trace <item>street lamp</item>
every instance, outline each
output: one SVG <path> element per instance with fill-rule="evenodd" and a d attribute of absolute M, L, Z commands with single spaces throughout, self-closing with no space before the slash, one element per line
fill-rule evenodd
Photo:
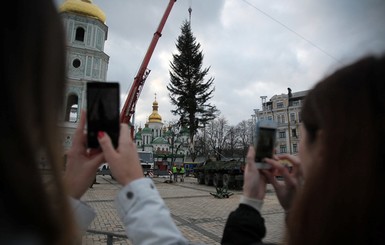
<path fill-rule="evenodd" d="M 289 153 L 292 154 L 291 139 L 291 135 L 290 131 L 291 133 L 290 120 L 289 110 L 290 104 L 290 100 L 292 96 L 291 90 L 292 89 L 288 88 L 288 96 L 287 113 L 288 125 L 288 129 L 289 145 Z"/>

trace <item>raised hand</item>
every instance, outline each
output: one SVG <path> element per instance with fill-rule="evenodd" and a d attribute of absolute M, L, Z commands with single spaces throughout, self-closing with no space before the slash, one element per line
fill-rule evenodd
<path fill-rule="evenodd" d="M 289 211 L 294 197 L 298 191 L 302 184 L 303 178 L 300 162 L 296 156 L 285 154 L 286 155 L 275 156 L 274 159 L 266 158 L 265 161 L 273 166 L 270 170 L 262 170 L 263 173 L 271 184 L 272 184 L 276 192 L 277 197 L 281 205 L 285 211 Z M 292 165 L 291 170 L 279 162 L 281 160 L 285 160 L 289 161 Z M 284 181 L 278 181 L 276 176 L 282 176 Z"/>
<path fill-rule="evenodd" d="M 259 200 L 263 200 L 265 196 L 266 190 L 266 181 L 264 176 L 260 174 L 260 170 L 257 167 L 254 160 L 255 158 L 255 153 L 254 148 L 250 145 L 246 160 L 246 164 L 245 169 L 244 176 L 243 195 L 249 198 L 257 199 Z"/>
<path fill-rule="evenodd" d="M 132 140 L 130 134 L 129 129 L 127 124 L 121 124 L 120 131 L 119 142 L 116 150 L 113 146 L 110 137 L 104 132 L 98 132 L 98 139 L 103 152 L 104 156 L 110 167 L 111 172 L 114 177 L 120 184 L 124 186 L 136 179 L 144 177 L 143 171 L 141 167 L 136 145 Z"/>
<path fill-rule="evenodd" d="M 74 198 L 79 199 L 86 192 L 93 182 L 98 168 L 103 161 L 103 155 L 100 150 L 98 151 L 91 151 L 93 152 L 87 150 L 87 139 L 84 130 L 86 119 L 86 113 L 82 111 L 79 124 L 75 132 L 74 138 L 71 147 L 67 153 L 67 160 L 64 178 L 64 181 L 67 187 L 70 196 Z"/>

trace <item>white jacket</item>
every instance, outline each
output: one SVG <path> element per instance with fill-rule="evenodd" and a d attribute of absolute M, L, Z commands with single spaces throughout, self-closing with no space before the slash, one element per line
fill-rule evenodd
<path fill-rule="evenodd" d="M 161 244 L 174 245 L 180 245 L 191 244 L 186 240 L 177 227 L 172 218 L 169 211 L 154 184 L 150 178 L 142 178 L 131 182 L 120 190 L 116 198 L 115 202 L 118 213 L 124 225 L 127 237 L 135 244 L 144 245 L 157 245 Z M 74 210 L 77 222 L 81 229 L 85 231 L 95 217 L 95 213 L 90 206 L 83 202 L 75 199 L 71 199 L 71 204 Z"/>

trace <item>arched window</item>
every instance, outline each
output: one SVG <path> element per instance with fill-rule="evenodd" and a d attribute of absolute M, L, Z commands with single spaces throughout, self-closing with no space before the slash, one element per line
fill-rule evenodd
<path fill-rule="evenodd" d="M 65 113 L 65 121 L 70 122 L 77 122 L 78 116 L 78 96 L 74 94 L 70 94 L 67 99 L 66 109 Z"/>
<path fill-rule="evenodd" d="M 84 42 L 85 33 L 85 29 L 81 27 L 79 27 L 76 29 L 75 40 L 78 41 Z"/>

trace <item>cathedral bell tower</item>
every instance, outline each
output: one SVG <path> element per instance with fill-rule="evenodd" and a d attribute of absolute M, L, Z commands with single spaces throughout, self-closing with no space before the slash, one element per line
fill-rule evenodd
<path fill-rule="evenodd" d="M 65 94 L 64 109 L 60 125 L 64 130 L 63 146 L 66 150 L 71 146 L 73 135 L 78 123 L 81 109 L 86 107 L 86 83 L 89 81 L 105 81 L 107 76 L 109 57 L 104 51 L 104 46 L 107 39 L 108 27 L 105 25 L 106 17 L 103 11 L 90 0 L 65 0 L 63 4 L 59 7 L 66 33 L 67 53 L 66 67 L 67 69 L 67 81 Z"/>

